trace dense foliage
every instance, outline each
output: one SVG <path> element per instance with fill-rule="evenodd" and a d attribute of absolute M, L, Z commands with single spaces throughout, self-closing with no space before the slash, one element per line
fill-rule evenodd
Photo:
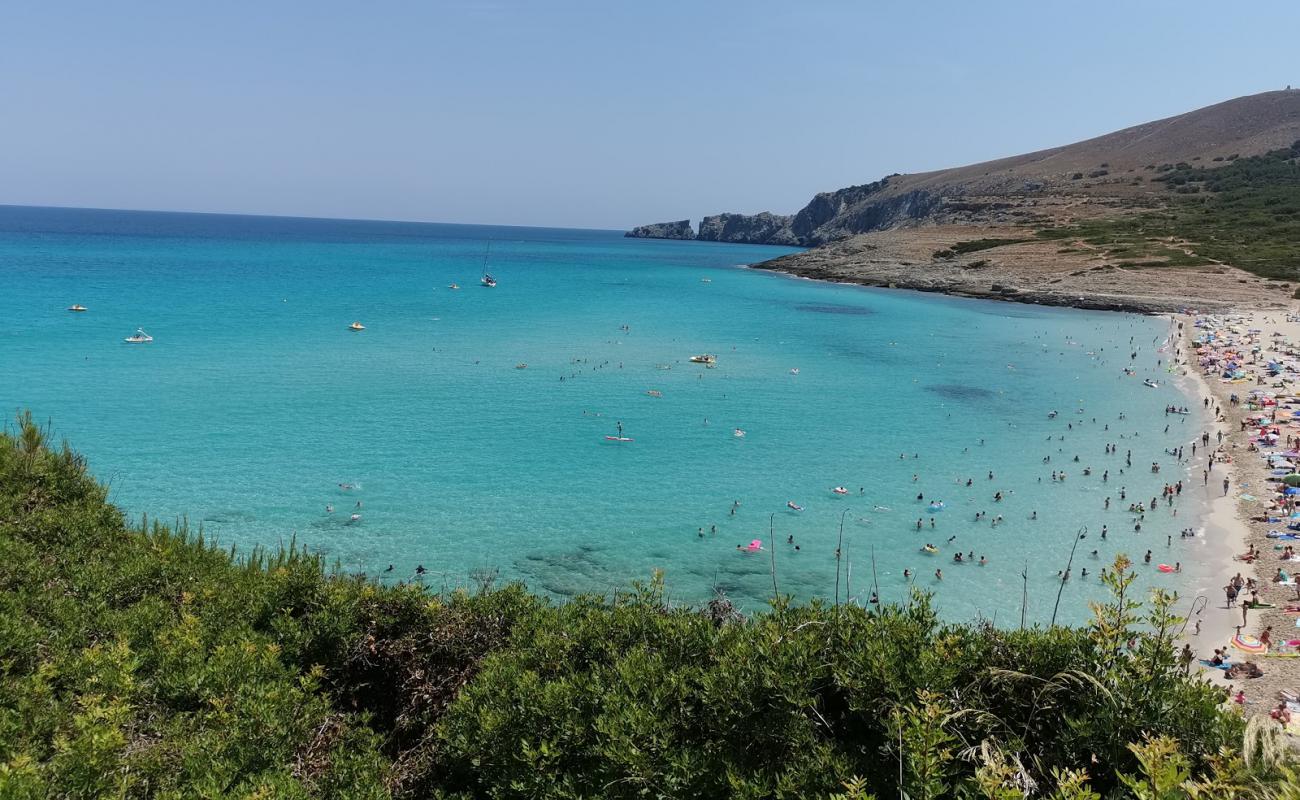
<path fill-rule="evenodd" d="M 1207 166 L 1185 164 L 1161 165 L 1154 180 L 1164 182 L 1175 195 L 1158 209 L 1117 218 L 1097 219 L 1039 231 L 1040 237 L 1079 240 L 1103 249 L 1121 267 L 1203 267 L 1223 262 L 1272 279 L 1289 280 L 1300 278 L 1300 140 L 1290 147 L 1249 158 L 1234 158 Z"/>
<path fill-rule="evenodd" d="M 0 798 L 93 797 L 852 797 L 880 796 L 1057 797 L 1299 797 L 1267 729 L 1239 759 L 1244 722 L 1219 708 L 1220 692 L 1187 676 L 1175 656 L 1171 597 L 1157 595 L 1141 619 L 1123 563 L 1110 580 L 1115 596 L 1089 628 L 1016 631 L 940 623 L 926 596 L 878 609 L 775 603 L 769 612 L 739 620 L 722 598 L 705 609 L 670 607 L 658 577 L 613 601 L 587 597 L 555 605 L 515 587 L 435 596 L 416 586 L 387 586 L 326 570 L 318 558 L 296 549 L 236 557 L 180 530 L 127 523 L 73 451 L 49 447 L 29 418 L 0 440 Z"/>

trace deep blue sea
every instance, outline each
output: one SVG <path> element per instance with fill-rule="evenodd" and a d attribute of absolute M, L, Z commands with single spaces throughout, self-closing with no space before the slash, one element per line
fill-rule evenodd
<path fill-rule="evenodd" d="M 844 521 L 841 594 L 902 599 L 909 568 L 949 618 L 1018 623 L 1026 568 L 1031 621 L 1047 619 L 1076 530 L 1089 527 L 1062 600 L 1062 619 L 1082 620 L 1102 563 L 1120 549 L 1134 556 L 1150 584 L 1196 588 L 1200 541 L 1179 539 L 1198 511 L 1185 500 L 1176 519 L 1162 503 L 1136 534 L 1127 506 L 1185 475 L 1165 452 L 1199 435 L 1198 416 L 1164 416 L 1165 404 L 1192 405 L 1166 378 L 1168 320 L 822 284 L 742 267 L 790 251 L 784 248 L 630 239 L 605 231 L 0 207 L 0 410 L 29 409 L 89 457 L 92 469 L 131 517 L 184 518 L 227 546 L 278 545 L 293 538 L 350 570 L 401 581 L 423 564 L 430 587 L 473 586 L 473 575 L 493 574 L 555 596 L 617 591 L 662 569 L 673 600 L 698 603 L 720 589 L 744 608 L 759 608 L 772 594 L 771 554 L 736 551 L 755 538 L 774 551 L 779 589 L 800 599 L 834 596 L 839 525 Z M 957 548 L 989 559 L 986 566 L 951 563 Z M 1183 563 L 1182 576 L 1159 575 L 1155 563 Z M 486 254 L 497 288 L 478 285 Z M 150 344 L 123 343 L 139 327 L 155 337 Z M 688 362 L 701 352 L 718 355 L 715 369 Z M 619 425 L 630 442 L 609 442 Z"/>

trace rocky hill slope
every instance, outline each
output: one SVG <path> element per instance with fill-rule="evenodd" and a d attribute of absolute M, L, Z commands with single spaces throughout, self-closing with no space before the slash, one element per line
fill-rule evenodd
<path fill-rule="evenodd" d="M 1181 164 L 1211 165 L 1287 147 L 1300 138 L 1300 89 L 1250 95 L 1069 145 L 977 164 L 910 175 L 892 175 L 879 181 L 819 194 L 792 216 L 723 214 L 703 220 L 697 238 L 718 241 L 815 246 L 863 233 L 926 223 L 959 224 L 1002 224 L 1030 219 L 1095 216 L 1098 208 L 1130 206 L 1167 194 L 1167 187 L 1150 179 Z M 629 236 L 655 236 L 656 225 L 630 232 Z"/>

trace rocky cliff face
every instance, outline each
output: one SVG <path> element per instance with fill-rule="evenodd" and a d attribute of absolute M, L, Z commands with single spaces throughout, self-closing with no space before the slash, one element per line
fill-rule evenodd
<path fill-rule="evenodd" d="M 666 222 L 639 226 L 625 233 L 625 237 L 689 240 L 696 238 L 695 233 L 691 226 L 690 220 L 682 220 L 673 222 Z"/>
<path fill-rule="evenodd" d="M 888 229 L 934 216 L 942 205 L 941 197 L 921 189 L 888 196 L 845 197 L 839 199 L 839 203 L 834 212 L 824 222 L 799 236 L 801 245 L 810 246 L 823 244 L 858 234 Z"/>
<path fill-rule="evenodd" d="M 822 230 L 837 218 L 847 208 L 863 203 L 886 187 L 888 178 L 874 183 L 849 187 L 832 192 L 819 193 L 802 209 L 795 215 L 792 224 L 792 231 L 801 242 L 824 240 L 828 237 L 828 232 Z"/>
<path fill-rule="evenodd" d="M 876 182 L 818 194 L 793 217 L 765 212 L 751 215 L 727 213 L 702 217 L 697 234 L 693 233 L 688 220 L 642 226 L 628 232 L 625 236 L 643 238 L 694 239 L 705 241 L 796 246 L 816 246 L 858 234 L 894 227 L 933 216 L 943 204 L 939 194 L 924 190 L 889 193 L 890 177 Z"/>
<path fill-rule="evenodd" d="M 697 239 L 707 241 L 760 244 L 799 245 L 798 241 L 791 229 L 793 217 L 764 212 L 754 215 L 733 214 L 727 213 L 704 217 L 700 223 Z"/>

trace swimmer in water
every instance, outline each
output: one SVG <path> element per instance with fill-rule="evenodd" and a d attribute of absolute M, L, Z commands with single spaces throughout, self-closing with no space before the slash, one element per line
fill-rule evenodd
<path fill-rule="evenodd" d="M 331 514 L 334 513 L 334 508 L 332 504 L 327 504 L 326 507 L 326 512 Z"/>

